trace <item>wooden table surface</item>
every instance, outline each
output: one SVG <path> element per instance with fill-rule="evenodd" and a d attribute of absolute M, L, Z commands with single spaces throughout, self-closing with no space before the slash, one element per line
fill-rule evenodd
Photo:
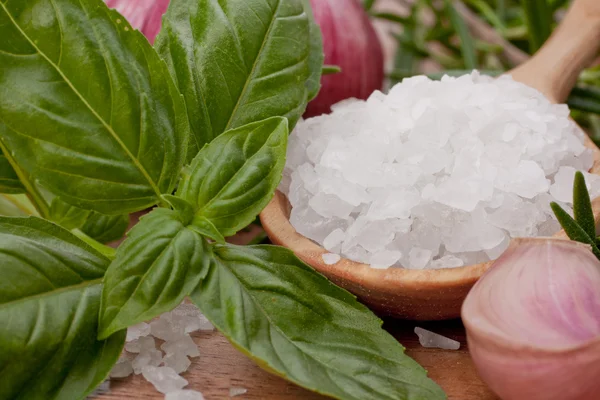
<path fill-rule="evenodd" d="M 262 370 L 250 360 L 233 348 L 221 334 L 216 331 L 197 333 L 193 335 L 202 356 L 193 359 L 190 369 L 182 376 L 189 381 L 188 389 L 200 390 L 207 400 L 228 399 L 230 387 L 242 387 L 248 390 L 246 394 L 234 397 L 235 399 L 314 400 L 327 398 L 305 390 L 278 377 L 273 376 Z M 450 400 L 498 400 L 479 379 L 469 356 L 466 344 L 464 330 L 460 321 L 451 321 L 431 323 L 417 323 L 417 325 L 460 341 L 462 349 L 455 351 L 422 348 L 413 330 L 415 323 L 397 320 L 387 320 L 384 327 L 390 332 L 407 348 L 407 353 L 429 371 L 429 376 L 437 382 L 446 392 Z M 111 391 L 96 398 L 103 400 L 146 399 L 164 399 L 163 395 L 157 392 L 152 385 L 144 380 L 141 375 L 118 380 L 111 380 Z"/>

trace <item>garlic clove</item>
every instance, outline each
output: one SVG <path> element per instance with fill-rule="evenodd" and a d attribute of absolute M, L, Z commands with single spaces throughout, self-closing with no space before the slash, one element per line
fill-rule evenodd
<path fill-rule="evenodd" d="M 515 239 L 509 248 L 474 286 L 463 304 L 462 317 L 466 328 L 469 349 L 477 369 L 484 381 L 504 400 L 520 399 L 535 400 L 574 400 L 597 399 L 600 388 L 598 377 L 600 373 L 600 264 L 587 245 L 559 239 L 540 239 Z"/>

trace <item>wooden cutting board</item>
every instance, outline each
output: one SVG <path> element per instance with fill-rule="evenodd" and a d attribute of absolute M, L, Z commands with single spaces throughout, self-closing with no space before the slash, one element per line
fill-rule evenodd
<path fill-rule="evenodd" d="M 193 359 L 190 369 L 182 376 L 189 381 L 188 388 L 202 392 L 206 400 L 219 400 L 229 398 L 229 388 L 234 387 L 242 387 L 248 390 L 246 394 L 234 397 L 240 400 L 294 400 L 298 399 L 307 400 L 327 399 L 325 397 L 312 393 L 263 371 L 250 360 L 233 348 L 221 334 L 216 332 L 195 333 L 194 338 L 202 356 Z M 413 330 L 416 323 L 396 320 L 387 320 L 384 327 L 398 339 L 407 349 L 407 353 L 429 371 L 429 376 L 439 384 L 447 393 L 449 400 L 498 400 L 480 380 L 469 356 L 466 344 L 464 329 L 460 321 L 450 321 L 431 323 L 417 323 L 416 325 L 439 333 L 461 342 L 461 349 L 454 351 L 422 348 Z M 164 395 L 157 392 L 152 385 L 138 375 L 124 379 L 111 381 L 111 392 L 96 398 L 103 400 L 148 399 L 163 399 Z"/>

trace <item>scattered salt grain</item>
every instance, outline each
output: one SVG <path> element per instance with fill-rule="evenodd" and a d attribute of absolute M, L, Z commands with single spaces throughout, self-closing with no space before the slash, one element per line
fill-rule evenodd
<path fill-rule="evenodd" d="M 141 337 L 147 336 L 149 335 L 151 331 L 150 329 L 150 325 L 144 322 L 137 324 L 128 328 L 127 331 L 126 342 L 130 342 L 137 339 Z"/>
<path fill-rule="evenodd" d="M 341 257 L 340 255 L 331 253 L 327 253 L 322 255 L 322 258 L 325 264 L 330 265 L 336 264 L 336 263 L 340 261 Z"/>
<path fill-rule="evenodd" d="M 163 360 L 163 355 L 161 351 L 156 349 L 150 349 L 141 351 L 138 355 L 132 362 L 132 367 L 135 374 L 139 374 L 143 372 L 143 368 L 147 366 L 151 366 L 155 367 L 160 365 Z"/>
<path fill-rule="evenodd" d="M 331 114 L 300 121 L 290 136 L 283 182 L 280 188 L 287 196 L 292 206 L 290 221 L 299 233 L 322 245 L 330 253 L 323 256 L 324 262 L 334 264 L 340 256 L 378 268 L 401 267 L 415 269 L 453 268 L 498 258 L 505 250 L 512 237 L 552 236 L 560 228 L 549 206 L 555 200 L 568 211 L 571 206 L 573 177 L 576 170 L 589 170 L 593 162 L 592 152 L 583 145 L 584 135 L 569 118 L 568 106 L 551 104 L 541 93 L 506 76 L 494 79 L 474 73 L 457 78 L 445 77 L 440 81 L 433 81 L 423 76 L 410 78 L 391 88 L 387 95 L 377 91 L 366 101 L 351 99 L 335 105 Z M 600 195 L 600 177 L 585 173 L 586 181 L 592 197 Z"/>
<path fill-rule="evenodd" d="M 178 353 L 171 354 L 167 354 L 163 359 L 163 365 L 169 367 L 175 370 L 178 374 L 187 371 L 187 370 L 191 364 L 191 362 L 188 357 L 184 354 Z"/>
<path fill-rule="evenodd" d="M 204 400 L 203 395 L 199 392 L 191 390 L 180 390 L 167 393 L 164 400 Z"/>
<path fill-rule="evenodd" d="M 161 347 L 163 351 L 167 354 L 174 354 L 178 353 L 192 357 L 198 357 L 200 354 L 198 348 L 196 344 L 190 336 L 185 336 L 173 341 L 166 341 Z"/>
<path fill-rule="evenodd" d="M 249 391 L 245 388 L 239 387 L 231 387 L 229 390 L 229 396 L 231 397 L 235 397 L 246 393 Z"/>
<path fill-rule="evenodd" d="M 138 339 L 135 339 L 125 344 L 125 350 L 131 353 L 139 353 L 145 350 L 155 349 L 155 339 L 150 336 L 146 336 Z"/>
<path fill-rule="evenodd" d="M 459 342 L 438 334 L 424 329 L 419 327 L 415 327 L 414 332 L 418 335 L 420 344 L 424 347 L 429 348 L 437 348 L 449 350 L 457 350 L 461 347 Z"/>
<path fill-rule="evenodd" d="M 132 360 L 133 357 L 126 353 L 121 356 L 117 362 L 113 367 L 110 373 L 110 378 L 125 378 L 133 373 Z"/>
<path fill-rule="evenodd" d="M 183 303 L 171 311 L 163 314 L 158 318 L 149 323 L 141 323 L 129 328 L 126 339 L 125 350 L 110 373 L 110 378 L 122 378 L 133 374 L 141 374 L 160 391 L 167 394 L 165 400 L 203 400 L 202 393 L 191 390 L 180 390 L 189 383 L 178 375 L 188 370 L 191 364 L 189 357 L 196 357 L 200 355 L 198 348 L 189 334 L 196 331 L 211 331 L 215 328 L 198 309 L 194 304 Z M 155 337 L 164 341 L 160 350 L 156 348 Z"/>
<path fill-rule="evenodd" d="M 171 368 L 167 367 L 145 366 L 142 371 L 143 377 L 155 386 L 155 388 L 160 392 L 166 394 L 170 392 L 178 391 L 187 385 L 188 381 L 180 376 Z"/>

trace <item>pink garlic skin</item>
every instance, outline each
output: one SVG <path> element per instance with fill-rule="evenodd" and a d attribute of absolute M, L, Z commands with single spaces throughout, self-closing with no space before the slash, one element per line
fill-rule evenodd
<path fill-rule="evenodd" d="M 168 7 L 170 0 L 104 0 L 109 8 L 114 8 L 125 17 L 134 29 L 138 29 L 144 34 L 152 45 L 161 28 L 162 18 Z"/>
<path fill-rule="evenodd" d="M 480 375 L 492 390 L 504 400 L 598 400 L 600 396 L 600 263 L 586 245 L 565 240 L 564 239 L 517 239 L 476 284 L 468 295 L 462 307 L 462 318 L 467 331 L 467 338 L 470 354 Z"/>
<path fill-rule="evenodd" d="M 384 77 L 384 59 L 381 44 L 368 16 L 358 0 L 310 0 L 315 18 L 321 29 L 322 34 L 326 65 L 336 65 L 341 67 L 342 73 L 322 76 L 321 81 L 322 86 L 318 96 L 309 103 L 304 118 L 316 116 L 330 112 L 331 105 L 348 98 L 367 99 L 373 91 L 382 89 Z"/>

